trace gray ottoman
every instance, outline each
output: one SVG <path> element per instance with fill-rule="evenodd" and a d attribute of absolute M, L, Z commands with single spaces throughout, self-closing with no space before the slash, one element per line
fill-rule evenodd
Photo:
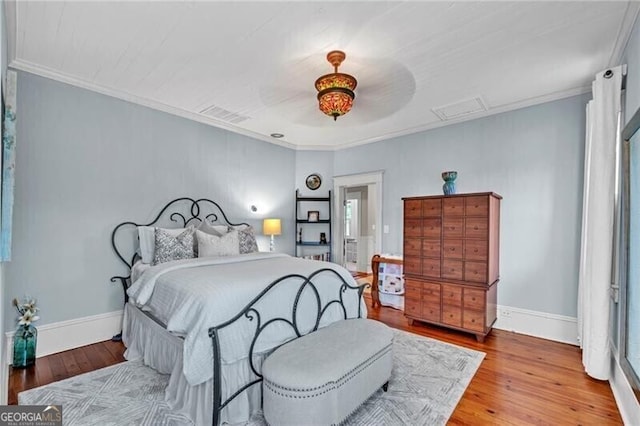
<path fill-rule="evenodd" d="M 263 410 L 266 421 L 271 425 L 336 425 L 341 423 L 379 388 L 387 385 L 392 369 L 392 347 L 393 333 L 389 327 L 377 321 L 366 319 L 351 319 L 338 322 L 287 343 L 276 350 L 262 364 L 263 384 Z"/>

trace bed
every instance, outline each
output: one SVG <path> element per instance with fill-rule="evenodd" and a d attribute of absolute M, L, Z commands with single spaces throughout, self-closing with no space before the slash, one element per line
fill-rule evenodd
<path fill-rule="evenodd" d="M 163 261 L 155 265 L 141 262 L 145 256 L 143 229 L 155 229 L 156 236 L 169 232 L 182 237 L 189 228 L 228 230 L 215 240 L 220 241 L 236 231 L 250 229 L 247 223 L 233 224 L 217 203 L 211 200 L 184 197 L 168 202 L 151 222 L 144 224 L 128 221 L 116 226 L 112 234 L 112 245 L 119 260 L 126 265 L 126 273 L 112 277 L 112 281 L 121 283 L 125 292 L 125 306 L 122 338 L 127 348 L 125 359 L 144 359 L 145 364 L 171 377 L 164 396 L 174 409 L 188 416 L 197 424 L 243 423 L 247 421 L 261 408 L 261 364 L 268 354 L 283 343 L 338 321 L 366 316 L 366 308 L 362 299 L 363 286 L 358 286 L 345 268 L 331 263 L 297 258 L 283 254 L 252 251 L 215 256 L 206 244 L 197 244 L 201 257 Z"/>

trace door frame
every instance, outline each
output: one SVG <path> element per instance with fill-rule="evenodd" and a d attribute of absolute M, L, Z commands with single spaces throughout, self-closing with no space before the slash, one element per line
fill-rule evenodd
<path fill-rule="evenodd" d="M 383 171 L 374 171 L 366 173 L 337 176 L 333 178 L 334 191 L 334 208 L 335 225 L 333 229 L 332 242 L 333 261 L 341 265 L 344 263 L 344 256 L 342 248 L 344 247 L 344 215 L 343 204 L 345 197 L 345 188 L 354 186 L 371 185 L 375 185 L 375 218 L 376 218 L 374 253 L 381 253 L 382 249 L 382 232 L 383 180 Z"/>

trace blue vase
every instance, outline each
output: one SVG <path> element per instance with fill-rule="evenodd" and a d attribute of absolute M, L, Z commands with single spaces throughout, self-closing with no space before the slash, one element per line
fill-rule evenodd
<path fill-rule="evenodd" d="M 37 329 L 31 324 L 29 325 L 19 325 L 15 333 L 13 343 L 13 362 L 12 364 L 14 368 L 24 368 L 35 364 L 37 339 Z"/>
<path fill-rule="evenodd" d="M 457 177 L 457 171 L 447 171 L 442 173 L 442 177 L 445 182 L 443 185 L 443 189 L 444 195 L 452 195 L 456 193 L 455 181 Z"/>

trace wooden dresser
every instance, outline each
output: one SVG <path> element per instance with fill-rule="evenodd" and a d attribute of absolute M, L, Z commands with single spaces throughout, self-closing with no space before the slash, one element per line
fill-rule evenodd
<path fill-rule="evenodd" d="M 417 320 L 474 333 L 478 341 L 482 342 L 497 318 L 497 286 L 499 279 L 499 229 L 501 196 L 494 193 L 474 193 L 445 196 L 404 197 L 404 255 L 405 293 L 405 314 L 411 322 Z"/>

